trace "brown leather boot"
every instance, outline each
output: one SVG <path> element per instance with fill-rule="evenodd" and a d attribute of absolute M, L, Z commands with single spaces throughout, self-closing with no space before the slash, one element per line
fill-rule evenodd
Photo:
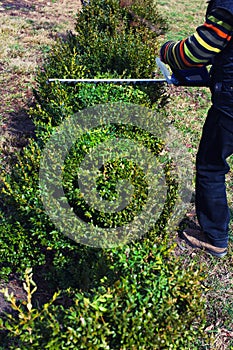
<path fill-rule="evenodd" d="M 195 248 L 203 249 L 204 250 L 208 253 L 212 255 L 220 258 L 224 257 L 227 253 L 227 248 L 228 247 L 224 248 L 217 247 L 211 244 L 205 234 L 200 230 L 197 230 L 188 228 L 184 230 L 180 236 L 180 238 L 183 238 L 186 242 L 188 244 L 192 247 Z"/>

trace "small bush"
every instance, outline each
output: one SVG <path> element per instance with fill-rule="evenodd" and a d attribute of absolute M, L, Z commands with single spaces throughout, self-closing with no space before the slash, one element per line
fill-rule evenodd
<path fill-rule="evenodd" d="M 1 195 L 0 228 L 1 254 L 0 265 L 0 274 L 1 278 L 7 278 L 10 274 L 17 273 L 20 275 L 29 266 L 34 267 L 36 273 L 49 282 L 48 288 L 62 288 L 70 286 L 80 287 L 89 286 L 86 280 L 86 275 L 90 275 L 94 278 L 91 272 L 95 270 L 94 264 L 98 262 L 98 250 L 93 250 L 88 247 L 80 245 L 71 240 L 56 229 L 45 211 L 40 197 L 39 184 L 39 168 L 41 153 L 42 152 L 35 141 L 32 139 L 28 146 L 20 153 L 15 156 L 14 165 L 10 171 L 3 167 L 1 173 Z M 88 268 L 88 260 L 91 264 Z"/>
<path fill-rule="evenodd" d="M 8 330 L 7 341 L 11 350 L 17 347 L 21 349 L 106 349 L 114 350 L 121 349 L 160 349 L 197 349 L 194 339 L 203 335 L 204 321 L 204 310 L 202 297 L 201 276 L 192 265 L 187 271 L 182 268 L 182 263 L 172 255 L 172 249 L 161 245 L 144 240 L 144 243 L 136 243 L 116 249 L 108 254 L 108 263 L 113 272 L 114 279 L 106 277 L 101 280 L 98 287 L 86 293 L 78 292 L 68 293 L 70 306 L 65 307 L 59 304 L 59 296 L 57 295 L 41 308 L 36 308 L 31 305 L 31 296 L 33 287 L 32 275 L 26 276 L 25 288 L 29 299 L 20 306 L 16 304 L 13 296 L 7 296 L 17 313 L 17 317 L 9 316 L 8 320 L 1 320 L 3 330 Z"/>
<path fill-rule="evenodd" d="M 42 69 L 38 71 L 37 78 L 38 86 L 35 94 L 40 112 L 40 117 L 47 122 L 51 120 L 53 125 L 58 125 L 65 114 L 74 112 L 87 106 L 100 103 L 107 103 L 109 99 L 107 95 L 115 96 L 115 100 L 119 100 L 118 91 L 139 89 L 144 93 L 138 101 L 139 94 L 138 90 L 135 96 L 131 96 L 131 102 L 142 104 L 152 107 L 153 103 L 165 103 L 163 94 L 164 88 L 162 84 L 157 84 L 134 86 L 114 86 L 98 88 L 92 85 L 74 84 L 47 84 L 48 78 L 91 78 L 112 77 L 151 78 L 156 70 L 155 58 L 158 53 L 158 45 L 157 38 L 162 28 L 165 28 L 165 22 L 158 13 L 155 3 L 150 1 L 142 2 L 137 0 L 129 7 L 121 6 L 121 2 L 114 0 L 102 1 L 94 0 L 77 15 L 76 34 L 69 33 L 65 41 L 57 42 L 53 49 L 48 55 Z M 158 31 L 152 30 L 146 25 L 139 21 L 136 26 L 132 24 L 132 12 L 137 13 L 140 18 L 152 20 Z M 101 97 L 101 89 L 106 91 Z M 38 120 L 34 112 L 33 119 Z"/>
<path fill-rule="evenodd" d="M 69 282 L 68 273 L 64 273 L 66 269 L 73 271 L 76 264 L 80 261 L 79 270 L 83 275 L 85 260 L 90 261 L 90 266 L 86 270 L 95 270 L 92 264 L 96 259 L 89 260 L 88 255 L 97 254 L 87 247 L 75 243 L 59 232 L 49 218 L 44 208 L 40 197 L 39 182 L 39 168 L 43 149 L 40 148 L 40 141 L 44 142 L 44 133 L 47 138 L 53 128 L 48 125 L 48 133 L 44 123 L 44 132 L 36 142 L 32 140 L 22 152 L 15 156 L 14 165 L 10 173 L 3 168 L 1 173 L 2 181 L 2 198 L 5 209 L 1 212 L 2 220 L 1 239 L 3 247 L 0 266 L 8 268 L 2 270 L 2 274 L 19 272 L 24 270 L 27 266 L 36 267 L 42 267 L 47 279 L 53 286 L 57 283 L 61 288 Z M 74 211 L 83 220 L 101 227 L 112 227 L 123 226 L 132 220 L 141 210 L 147 198 L 147 188 L 143 172 L 134 162 L 119 158 L 104 166 L 97 185 L 100 195 L 108 201 L 116 195 L 115 191 L 116 183 L 122 179 L 128 179 L 134 187 L 134 194 L 132 202 L 122 211 L 110 214 L 95 210 L 83 200 L 77 182 L 77 171 L 83 158 L 89 153 L 90 149 L 97 146 L 110 138 L 124 138 L 131 139 L 142 144 L 157 156 L 163 148 L 161 141 L 151 134 L 131 126 L 106 125 L 105 127 L 97 128 L 85 134 L 74 144 L 65 160 L 63 174 L 63 185 L 67 200 Z M 168 200 L 165 204 L 159 220 L 150 233 L 150 237 L 154 237 L 156 233 L 162 236 L 165 231 L 167 221 L 170 217 L 171 209 L 175 201 L 176 189 L 176 183 L 170 174 L 167 178 L 168 194 Z M 72 279 L 71 285 L 79 285 L 83 283 L 78 269 Z M 122 97 L 125 101 L 128 96 L 123 88 Z M 51 180 L 55 187 L 56 181 L 51 175 Z M 136 97 L 137 89 L 133 91 Z M 59 275 L 59 282 L 56 281 Z M 111 94 L 107 94 L 110 99 Z"/>
<path fill-rule="evenodd" d="M 155 2 L 147 0 L 143 2 L 139 0 L 128 2 L 130 4 L 124 4 L 123 1 L 113 0 L 102 1 L 94 0 L 78 14 L 76 26 L 77 35 L 76 40 L 76 45 L 80 52 L 81 56 L 93 76 L 97 71 L 104 72 L 116 72 L 120 75 L 125 74 L 134 77 L 150 77 L 155 67 L 155 54 L 158 49 L 157 37 L 166 26 L 165 22 L 158 13 Z"/>

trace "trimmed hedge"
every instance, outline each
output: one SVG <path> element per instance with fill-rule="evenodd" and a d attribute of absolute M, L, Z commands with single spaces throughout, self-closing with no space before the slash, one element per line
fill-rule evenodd
<path fill-rule="evenodd" d="M 153 1 L 133 1 L 132 5 L 124 7 L 119 0 L 109 0 L 105 1 L 93 0 L 77 15 L 76 34 L 69 33 L 65 41 L 57 42 L 42 68 L 38 72 L 37 77 L 38 87 L 35 93 L 38 102 L 43 111 L 39 110 L 39 116 L 33 113 L 33 120 L 39 122 L 43 120 L 48 121 L 52 118 L 52 125 L 59 125 L 67 110 L 63 110 L 63 106 L 69 106 L 70 113 L 74 113 L 81 109 L 94 104 L 109 102 L 108 94 L 113 95 L 114 87 L 108 89 L 105 84 L 102 89 L 106 89 L 103 98 L 100 94 L 95 94 L 96 85 L 85 85 L 81 84 L 73 85 L 66 84 L 60 85 L 47 83 L 49 78 L 100 78 L 105 77 L 152 78 L 157 69 L 155 59 L 159 49 L 157 38 L 166 27 L 166 23 L 158 13 L 156 5 Z M 167 101 L 163 95 L 165 87 L 161 84 L 133 86 L 129 89 L 139 89 L 146 94 L 139 101 L 137 96 L 130 98 L 134 103 L 144 104 L 151 108 L 155 102 L 162 105 Z M 158 31 L 154 31 L 142 22 L 132 24 L 132 12 L 143 18 L 153 22 Z M 122 90 L 129 87 L 119 86 L 114 88 Z M 119 101 L 119 97 L 116 92 L 115 100 Z M 47 117 L 45 112 L 49 113 Z"/>
<path fill-rule="evenodd" d="M 66 307 L 59 302 L 59 295 L 55 294 L 51 300 L 41 308 L 31 308 L 30 298 L 34 287 L 30 273 L 25 279 L 32 282 L 25 285 L 28 295 L 28 300 L 19 306 L 15 306 L 15 298 L 8 295 L 9 300 L 16 311 L 16 315 L 2 322 L 2 329 L 9 331 L 2 334 L 1 344 L 11 344 L 8 349 L 96 349 L 122 350 L 135 349 L 155 350 L 166 349 L 199 349 L 195 343 L 197 338 L 204 335 L 204 304 L 202 298 L 202 292 L 200 272 L 192 265 L 185 271 L 182 266 L 182 262 L 174 257 L 172 249 L 158 241 L 153 243 L 147 240 L 106 252 L 109 266 L 113 273 L 111 277 L 105 277 L 101 279 L 97 287 L 85 293 L 76 291 L 68 293 L 69 303 Z"/>
<path fill-rule="evenodd" d="M 145 233 L 144 238 L 114 249 L 98 249 L 82 245 L 71 240 L 58 231 L 45 212 L 40 198 L 39 185 L 39 167 L 44 145 L 62 122 L 81 110 L 91 106 L 115 102 L 129 103 L 150 108 L 165 113 L 160 107 L 164 105 L 164 87 L 157 84 L 152 86 L 89 84 L 73 84 L 47 83 L 47 78 L 114 77 L 151 77 L 155 68 L 155 55 L 158 48 L 156 39 L 161 28 L 165 28 L 165 24 L 157 12 L 155 3 L 150 1 L 129 1 L 124 6 L 123 1 L 110 0 L 104 1 L 93 0 L 77 16 L 77 34 L 69 34 L 66 40 L 56 44 L 37 75 L 36 105 L 30 112 L 36 127 L 36 137 L 20 152 L 13 158 L 11 170 L 1 164 L 1 209 L 0 213 L 1 267 L 1 278 L 13 273 L 22 275 L 26 268 L 33 268 L 34 277 L 39 288 L 41 283 L 47 282 L 48 290 L 57 292 L 49 303 L 37 306 L 33 296 L 35 291 L 30 270 L 27 270 L 25 287 L 28 297 L 28 301 L 17 304 L 13 296 L 8 296 L 16 315 L 0 318 L 0 348 L 19 349 L 128 349 L 188 349 L 191 345 L 195 349 L 194 339 L 202 336 L 205 319 L 202 296 L 201 271 L 192 264 L 184 271 L 181 261 L 175 257 L 167 235 L 166 224 L 175 201 L 177 183 L 170 173 L 170 165 L 165 158 L 164 167 L 169 190 L 167 202 L 154 230 Z M 157 156 L 163 148 L 163 142 L 140 130 L 109 126 L 98 128 L 87 134 L 74 145 L 66 159 L 63 176 L 66 196 L 75 210 L 79 212 L 82 205 L 76 190 L 74 169 L 88 152 L 91 146 L 96 146 L 110 136 L 117 137 L 121 135 L 139 140 Z M 115 194 L 115 184 L 119 178 L 126 178 L 133 167 L 137 177 L 134 183 L 137 187 L 136 210 L 121 217 L 95 218 L 96 213 L 85 207 L 82 208 L 84 217 L 88 210 L 89 220 L 96 219 L 96 223 L 111 226 L 122 224 L 136 214 L 146 197 L 147 190 L 141 170 L 132 163 L 114 159 L 104 170 L 106 178 L 99 178 L 98 188 L 104 199 L 111 199 Z"/>

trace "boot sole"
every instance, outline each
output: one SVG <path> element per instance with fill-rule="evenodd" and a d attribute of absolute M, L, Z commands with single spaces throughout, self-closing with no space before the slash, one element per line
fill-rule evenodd
<path fill-rule="evenodd" d="M 214 252 L 214 251 L 204 247 L 202 247 L 195 245 L 189 241 L 187 237 L 183 234 L 183 231 L 180 236 L 181 236 L 181 238 L 185 240 L 187 244 L 193 248 L 203 250 L 208 253 L 212 255 L 213 256 L 220 258 L 222 258 L 227 255 L 227 249 L 224 251 L 220 253 L 216 252 Z"/>

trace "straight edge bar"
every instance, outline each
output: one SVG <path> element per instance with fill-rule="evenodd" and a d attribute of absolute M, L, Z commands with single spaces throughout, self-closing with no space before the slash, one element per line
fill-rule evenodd
<path fill-rule="evenodd" d="M 165 79 L 122 79 L 118 78 L 114 79 L 84 79 L 65 79 L 54 78 L 46 80 L 49 84 L 51 82 L 55 82 L 74 83 L 164 83 L 168 81 Z"/>

